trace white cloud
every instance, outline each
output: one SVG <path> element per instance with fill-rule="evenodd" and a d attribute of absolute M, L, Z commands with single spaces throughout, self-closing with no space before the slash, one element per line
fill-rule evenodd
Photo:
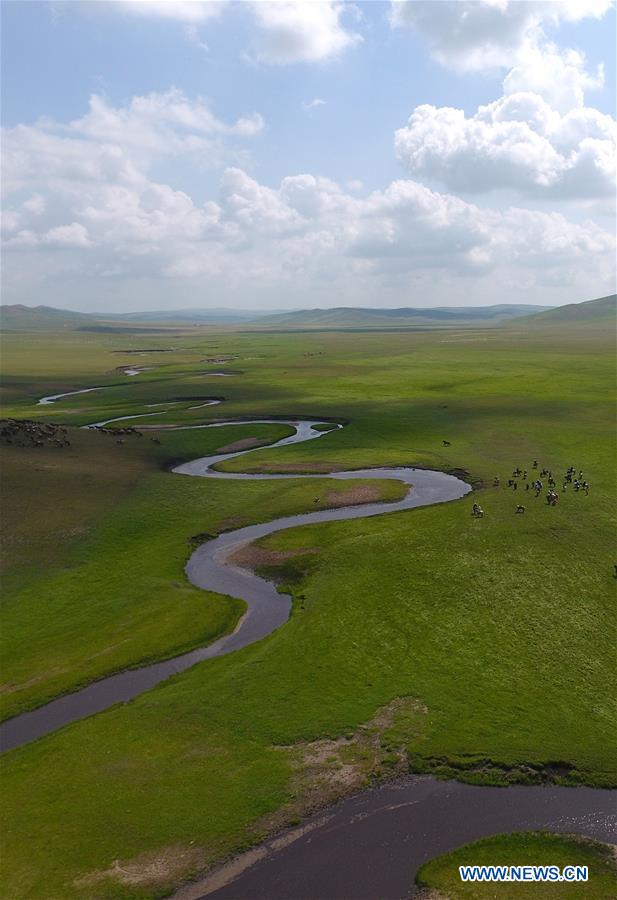
<path fill-rule="evenodd" d="M 390 20 L 393 27 L 413 27 L 425 37 L 435 58 L 445 65 L 463 71 L 509 68 L 517 64 L 532 48 L 536 48 L 545 42 L 544 26 L 555 26 L 562 22 L 576 22 L 586 18 L 601 19 L 613 4 L 613 0 L 440 0 L 392 0 Z"/>
<path fill-rule="evenodd" d="M 209 52 L 209 46 L 201 37 L 198 27 L 194 24 L 185 24 L 184 32 L 189 42 L 205 52 Z"/>
<path fill-rule="evenodd" d="M 178 153 L 186 151 L 207 150 L 211 145 L 205 137 L 216 135 L 230 135 L 253 136 L 263 129 L 264 121 L 257 112 L 230 125 L 218 120 L 203 99 L 190 100 L 184 93 L 175 88 L 162 93 L 154 92 L 147 95 L 134 97 L 126 107 L 112 107 L 103 96 L 95 95 L 90 96 L 88 115 L 70 124 L 70 130 L 87 137 L 150 153 Z"/>
<path fill-rule="evenodd" d="M 92 245 L 87 230 L 81 223 L 74 222 L 68 225 L 62 225 L 54 227 L 43 233 L 36 233 L 30 229 L 23 229 L 7 241 L 5 247 L 34 247 L 40 245 L 69 248 L 84 248 Z"/>
<path fill-rule="evenodd" d="M 219 0 L 166 0 L 114 0 L 113 7 L 121 11 L 134 16 L 151 17 L 172 20 L 188 24 L 202 23 L 220 14 L 225 4 Z"/>
<path fill-rule="evenodd" d="M 248 2 L 232 4 L 223 0 L 204 2 L 199 0 L 156 2 L 149 0 L 118 0 L 105 6 L 110 10 L 136 16 L 175 21 L 184 25 L 187 38 L 191 44 L 207 51 L 209 46 L 203 41 L 198 27 L 219 16 L 223 11 L 238 8 L 250 14 L 256 27 L 256 34 L 251 54 L 244 57 L 248 60 L 280 65 L 302 62 L 321 62 L 337 58 L 347 49 L 361 42 L 361 36 L 343 24 L 342 19 L 346 13 L 357 20 L 360 16 L 356 6 L 334 0 L 252 0 Z"/>
<path fill-rule="evenodd" d="M 343 3 L 315 0 L 311 2 L 287 0 L 261 0 L 251 5 L 259 31 L 255 49 L 257 61 L 278 64 L 287 64 L 299 62 L 319 62 L 339 57 L 343 51 L 359 43 L 362 39 L 360 35 L 345 28 L 340 20 L 346 8 Z"/>
<path fill-rule="evenodd" d="M 57 226 L 47 231 L 42 238 L 43 243 L 57 246 L 68 247 L 88 247 L 91 243 L 87 230 L 81 223 L 74 222 L 69 225 Z"/>
<path fill-rule="evenodd" d="M 303 108 L 305 111 L 309 111 L 313 109 L 317 108 L 326 104 L 326 101 L 317 97 L 312 100 L 303 104 Z"/>
<path fill-rule="evenodd" d="M 465 194 L 504 189 L 517 191 L 534 199 L 573 200 L 607 211 L 614 200 L 617 130 L 615 119 L 585 105 L 584 90 L 602 86 L 604 75 L 602 67 L 590 74 L 583 53 L 559 48 L 545 37 L 543 25 L 603 16 L 611 4 L 610 0 L 556 0 L 552 2 L 493 0 L 429 3 L 420 1 L 394 3 L 391 15 L 394 25 L 414 24 L 428 36 L 434 55 L 445 64 L 464 70 L 512 66 L 503 83 L 503 96 L 467 117 L 464 110 L 426 105 L 416 107 L 406 126 L 395 133 L 395 151 L 400 162 L 416 177 L 425 177 Z"/>
<path fill-rule="evenodd" d="M 3 189 L 8 191 L 40 185 L 54 186 L 69 190 L 77 184 L 97 182 L 135 185 L 143 182 L 145 173 L 151 164 L 165 158 L 190 154 L 200 166 L 220 165 L 226 158 L 224 140 L 231 138 L 252 138 L 264 128 L 264 122 L 258 112 L 226 124 L 216 117 L 203 99 L 190 100 L 180 91 L 173 89 L 166 92 L 133 97 L 126 106 L 114 107 L 101 95 L 91 95 L 87 115 L 66 125 L 45 118 L 33 125 L 20 125 L 3 131 Z"/>
<path fill-rule="evenodd" d="M 23 203 L 23 209 L 29 212 L 36 216 L 39 216 L 43 214 L 46 208 L 46 200 L 41 194 L 35 194 Z"/>
<path fill-rule="evenodd" d="M 70 180 L 53 177 L 44 193 L 47 201 L 44 228 L 37 227 L 35 211 L 16 210 L 19 218 L 5 247 L 7 298 L 23 300 L 24 280 L 30 297 L 43 290 L 51 303 L 53 284 L 91 296 L 96 307 L 109 295 L 105 282 L 112 277 L 120 308 L 140 296 L 139 291 L 121 299 L 135 279 L 149 282 L 143 301 L 152 306 L 154 291 L 169 291 L 160 286 L 172 279 L 174 296 L 191 303 L 215 294 L 223 302 L 243 306 L 333 302 L 402 304 L 410 285 L 423 278 L 423 302 L 444 302 L 444 291 L 487 291 L 498 289 L 501 300 L 514 299 L 522 279 L 535 297 L 560 289 L 588 293 L 590 283 L 609 290 L 612 274 L 614 242 L 612 236 L 591 222 L 575 224 L 558 215 L 515 209 L 500 211 L 482 208 L 451 195 L 435 192 L 412 180 L 399 180 L 365 198 L 347 192 L 330 179 L 307 174 L 285 177 L 277 188 L 263 185 L 239 168 L 229 168 L 223 175 L 219 198 L 199 205 L 186 193 L 145 178 L 135 181 Z M 56 252 L 63 248 L 64 270 Z"/>
<path fill-rule="evenodd" d="M 617 125 L 611 117 L 591 108 L 575 108 L 563 115 L 552 109 L 537 93 L 521 92 L 507 95 L 488 105 L 480 107 L 473 116 L 467 118 L 463 110 L 425 105 L 416 108 L 405 127 L 395 132 L 395 149 L 398 158 L 413 175 L 438 180 L 452 190 L 473 193 L 505 188 L 512 189 L 537 197 L 548 196 L 557 199 L 576 199 L 587 201 L 598 198 L 610 201 L 614 195 Z"/>
<path fill-rule="evenodd" d="M 541 48 L 530 46 L 521 53 L 519 63 L 506 75 L 503 85 L 505 95 L 527 91 L 540 95 L 555 109 L 564 113 L 576 107 L 582 107 L 584 103 L 584 92 L 589 89 L 600 88 L 604 83 L 604 70 L 602 65 L 598 66 L 594 75 L 586 70 L 586 61 L 583 54 L 574 50 L 567 50 L 560 52 L 554 44 L 545 43 Z"/>
<path fill-rule="evenodd" d="M 203 100 L 191 101 L 176 91 L 136 98 L 120 108 L 97 96 L 84 116 L 65 125 L 48 119 L 7 130 L 5 137 L 5 298 L 15 303 L 44 294 L 48 303 L 64 305 L 70 295 L 78 306 L 91 297 L 92 308 L 101 308 L 111 295 L 117 308 L 157 305 L 172 293 L 178 304 L 193 305 L 213 296 L 230 305 L 296 305 L 340 302 L 399 305 L 417 300 L 406 295 L 412 284 L 422 283 L 422 303 L 443 303 L 451 292 L 489 302 L 496 290 L 501 300 L 515 299 L 522 283 L 536 299 L 570 299 L 611 290 L 614 237 L 591 222 L 574 223 L 559 215 L 517 209 L 487 210 L 450 194 L 433 191 L 414 180 L 402 179 L 364 197 L 359 184 L 340 185 L 328 178 L 308 173 L 284 177 L 277 186 L 262 184 L 237 165 L 224 170 L 218 195 L 204 202 L 161 180 L 160 171 L 172 172 L 176 158 L 185 184 L 186 153 L 192 162 L 219 153 L 216 141 L 255 133 L 262 120 L 249 118 L 229 124 L 217 119 Z M 601 165 L 610 119 L 593 110 L 578 108 L 564 115 L 549 109 L 538 95 L 525 93 L 506 96 L 467 119 L 462 111 L 419 107 L 399 140 L 399 152 L 410 166 L 446 180 L 480 171 L 497 186 L 516 185 L 522 190 L 591 193 L 610 169 L 609 155 Z"/>

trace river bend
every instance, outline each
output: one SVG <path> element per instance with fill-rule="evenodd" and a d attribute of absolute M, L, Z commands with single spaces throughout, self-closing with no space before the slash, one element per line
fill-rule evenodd
<path fill-rule="evenodd" d="M 82 689 L 62 696 L 36 709 L 17 716 L 0 724 L 0 748 L 4 751 L 23 745 L 70 723 L 99 712 L 119 702 L 126 702 L 171 676 L 183 671 L 201 661 L 233 652 L 263 638 L 286 622 L 291 611 L 291 597 L 278 593 L 274 585 L 251 572 L 233 565 L 228 561 L 231 554 L 244 545 L 271 533 L 299 525 L 366 517 L 459 499 L 470 490 L 470 486 L 454 476 L 441 472 L 402 467 L 365 469 L 314 475 L 292 475 L 229 473 L 215 470 L 213 466 L 225 460 L 245 455 L 261 447 L 229 453 L 213 455 L 182 464 L 173 469 L 176 474 L 196 477 L 241 480 L 316 478 L 342 480 L 359 478 L 398 479 L 411 488 L 402 500 L 395 502 L 381 502 L 324 510 L 289 516 L 223 533 L 202 545 L 191 555 L 186 566 L 186 574 L 191 583 L 202 589 L 238 597 L 245 601 L 247 608 L 234 631 L 209 644 L 167 660 L 123 671 L 94 682 Z M 246 425 L 262 423 L 286 424 L 294 428 L 294 434 L 271 445 L 277 447 L 318 439 L 328 433 L 316 430 L 314 426 L 324 420 L 247 420 Z M 176 426 L 177 429 L 211 428 L 242 424 L 235 421 L 195 426 Z"/>

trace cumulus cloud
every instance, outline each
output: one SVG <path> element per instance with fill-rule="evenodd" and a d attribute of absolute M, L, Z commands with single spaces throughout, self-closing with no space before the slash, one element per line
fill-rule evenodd
<path fill-rule="evenodd" d="M 210 146 L 206 136 L 219 135 L 239 135 L 245 137 L 253 136 L 263 129 L 264 121 L 258 113 L 242 118 L 231 124 L 224 123 L 215 116 L 202 98 L 191 100 L 175 88 L 162 93 L 154 92 L 147 95 L 134 97 L 126 107 L 112 107 L 103 96 L 91 95 L 87 115 L 71 124 L 68 130 L 87 137 L 151 153 L 180 153 L 186 150 L 207 150 Z"/>
<path fill-rule="evenodd" d="M 191 25 L 204 22 L 220 14 L 225 4 L 219 0 L 115 0 L 113 5 L 115 9 L 134 16 L 151 17 L 172 20 Z"/>
<path fill-rule="evenodd" d="M 345 51 L 361 42 L 362 37 L 344 24 L 343 17 L 347 12 L 358 17 L 356 7 L 335 0 L 252 0 L 239 4 L 231 4 L 223 0 L 176 2 L 172 0 L 165 2 L 152 2 L 148 0 L 119 0 L 105 6 L 114 12 L 120 12 L 137 17 L 171 20 L 183 24 L 188 41 L 203 50 L 208 50 L 208 44 L 201 38 L 200 27 L 217 17 L 226 10 L 239 8 L 251 16 L 256 30 L 251 52 L 244 57 L 257 62 L 281 65 L 303 62 L 322 62 L 338 58 Z"/>
<path fill-rule="evenodd" d="M 58 226 L 48 230 L 42 237 L 43 243 L 59 246 L 82 247 L 90 246 L 91 242 L 87 230 L 81 223 L 74 222 L 70 224 Z"/>
<path fill-rule="evenodd" d="M 440 181 L 452 190 L 471 193 L 507 188 L 538 197 L 547 196 L 558 199 L 611 199 L 614 193 L 617 126 L 614 119 L 592 108 L 576 107 L 563 115 L 549 106 L 540 95 L 529 92 L 510 93 L 491 104 L 480 107 L 473 116 L 467 117 L 463 110 L 422 104 L 414 110 L 406 126 L 395 132 L 395 148 L 398 159 L 411 173 Z"/>
<path fill-rule="evenodd" d="M 318 0 L 309 3 L 302 0 L 262 0 L 251 5 L 260 32 L 256 42 L 255 54 L 257 61 L 278 64 L 286 64 L 300 62 L 318 62 L 336 58 L 345 50 L 359 43 L 362 39 L 360 35 L 345 28 L 341 20 L 345 7 L 343 3 Z"/>
<path fill-rule="evenodd" d="M 77 184 L 98 182 L 103 183 L 137 184 L 143 181 L 143 174 L 152 163 L 164 158 L 192 154 L 201 165 L 219 164 L 225 159 L 224 138 L 252 138 L 264 128 L 264 121 L 257 112 L 230 124 L 216 118 L 202 98 L 191 100 L 175 88 L 166 92 L 134 97 L 126 106 L 112 106 L 105 97 L 94 95 L 90 97 L 88 113 L 67 125 L 48 119 L 42 119 L 34 125 L 21 125 L 3 131 L 3 186 L 5 191 L 27 188 L 38 183 L 68 190 Z"/>
<path fill-rule="evenodd" d="M 491 68 L 509 68 L 516 65 L 533 48 L 545 42 L 544 26 L 555 26 L 562 22 L 577 22 L 586 18 L 601 19 L 613 4 L 612 0 L 498 0 L 403 0 L 393 0 L 390 13 L 391 25 L 396 28 L 412 27 L 427 39 L 432 53 L 442 64 L 464 71 L 479 71 Z"/>
<path fill-rule="evenodd" d="M 81 223 L 74 222 L 68 225 L 60 225 L 50 229 L 44 233 L 38 234 L 30 229 L 23 229 L 6 242 L 7 247 L 33 247 L 39 245 L 46 245 L 60 247 L 82 248 L 92 246 L 87 230 Z"/>
<path fill-rule="evenodd" d="M 583 107 L 585 90 L 603 87 L 604 81 L 604 68 L 600 64 L 594 73 L 587 71 L 585 55 L 578 51 L 569 49 L 560 52 L 553 43 L 545 43 L 541 48 L 530 46 L 522 53 L 519 61 L 505 77 L 503 84 L 505 94 L 511 94 L 527 91 L 540 95 L 555 109 L 564 113 L 576 107 Z"/>
<path fill-rule="evenodd" d="M 425 105 L 415 108 L 406 126 L 395 133 L 395 147 L 398 160 L 415 176 L 439 181 L 449 189 L 469 193 L 505 189 L 518 191 L 530 197 L 599 202 L 599 208 L 608 208 L 613 201 L 615 180 L 615 120 L 585 105 L 585 91 L 604 85 L 603 66 L 590 73 L 584 54 L 576 50 L 559 48 L 546 36 L 545 27 L 604 16 L 613 0 L 450 0 L 437 3 L 420 0 L 403 0 L 391 4 L 392 27 L 414 27 L 427 38 L 433 55 L 443 64 L 461 71 L 509 68 L 503 83 L 503 96 L 467 117 L 463 110 Z"/>
<path fill-rule="evenodd" d="M 599 210 L 608 209 L 614 200 L 617 128 L 613 118 L 585 105 L 585 90 L 602 86 L 605 73 L 600 65 L 594 73 L 589 72 L 584 54 L 570 49 L 560 49 L 547 39 L 542 26 L 591 17 L 601 18 L 611 5 L 610 0 L 556 0 L 552 2 L 493 0 L 429 3 L 421 1 L 393 3 L 391 15 L 394 25 L 413 25 L 427 35 L 434 54 L 442 63 L 464 70 L 511 66 L 503 81 L 503 96 L 468 116 L 463 110 L 422 104 L 413 111 L 406 126 L 395 132 L 396 157 L 416 177 L 425 177 L 465 194 L 504 189 L 517 191 L 529 197 L 596 203 Z"/>
<path fill-rule="evenodd" d="M 38 194 L 34 194 L 32 197 L 25 201 L 23 205 L 24 209 L 36 215 L 40 215 L 45 211 L 46 205 L 45 198 Z"/>
<path fill-rule="evenodd" d="M 330 179 L 306 173 L 283 178 L 277 187 L 262 184 L 239 167 L 230 167 L 223 174 L 218 195 L 204 204 L 135 168 L 126 152 L 110 156 L 102 137 L 85 139 L 53 135 L 39 125 L 12 130 L 13 154 L 23 161 L 17 187 L 6 206 L 6 291 L 13 300 L 31 298 L 42 290 L 50 303 L 54 284 L 91 297 L 97 306 L 105 300 L 109 278 L 121 306 L 131 301 L 130 285 L 148 283 L 148 302 L 172 280 L 174 296 L 191 303 L 215 293 L 221 301 L 240 304 L 272 303 L 278 297 L 287 302 L 375 302 L 375 297 L 400 305 L 410 284 L 425 277 L 423 300 L 442 301 L 444 289 L 469 291 L 463 284 L 499 289 L 501 299 L 513 298 L 523 282 L 530 291 L 587 289 L 590 283 L 609 288 L 612 270 L 613 237 L 593 223 L 573 223 L 559 215 L 517 209 L 487 210 L 447 193 L 439 193 L 407 178 L 361 198 Z M 131 136 L 129 147 L 144 145 Z"/>
<path fill-rule="evenodd" d="M 47 302 L 66 303 L 65 291 L 73 290 L 78 304 L 87 295 L 97 307 L 106 302 L 111 278 L 120 309 L 142 295 L 150 305 L 169 291 L 189 305 L 216 294 L 219 302 L 244 305 L 331 302 L 405 303 L 409 285 L 423 279 L 423 302 L 443 302 L 445 290 L 498 290 L 501 299 L 513 299 L 522 286 L 536 295 L 565 288 L 568 300 L 595 284 L 599 293 L 611 288 L 614 238 L 592 222 L 574 223 L 559 215 L 519 209 L 485 209 L 450 193 L 435 191 L 408 177 L 363 197 L 358 183 L 343 187 L 331 179 L 308 173 L 286 176 L 276 186 L 261 183 L 236 164 L 224 169 L 218 191 L 204 202 L 160 179 L 160 171 L 173 172 L 173 160 L 221 158 L 216 141 L 238 140 L 259 131 L 261 119 L 248 117 L 229 123 L 218 120 L 203 100 L 191 100 L 176 90 L 137 97 L 120 107 L 101 97 L 92 98 L 85 115 L 66 124 L 49 120 L 7 129 L 4 138 L 5 296 L 18 303 L 44 292 Z M 600 193 L 610 173 L 610 156 L 601 157 L 614 125 L 608 117 L 582 107 L 561 115 L 535 94 L 519 91 L 481 109 L 470 119 L 461 111 L 420 106 L 397 136 L 397 153 L 410 168 L 458 187 L 482 168 L 482 184 L 574 195 Z"/>

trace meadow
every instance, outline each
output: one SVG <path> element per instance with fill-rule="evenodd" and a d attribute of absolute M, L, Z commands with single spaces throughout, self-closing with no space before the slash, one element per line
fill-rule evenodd
<path fill-rule="evenodd" d="M 63 450 L 2 448 L 9 460 L 5 485 L 18 519 L 27 495 L 35 497 L 44 519 L 9 550 L 6 608 L 5 716 L 111 670 L 176 653 L 232 627 L 242 609 L 236 600 L 193 590 L 181 571 L 195 537 L 310 508 L 320 482 L 204 482 L 166 472 L 172 462 L 206 454 L 246 436 L 270 441 L 285 434 L 285 425 L 235 425 L 204 431 L 157 432 L 162 443 L 128 437 L 124 445 L 72 426 L 151 411 L 150 403 L 179 403 L 145 424 L 203 422 L 251 417 L 313 416 L 347 424 L 308 444 L 261 450 L 221 465 L 227 470 L 302 473 L 385 465 L 414 465 L 465 473 L 485 511 L 484 519 L 471 519 L 471 499 L 367 519 L 291 529 L 261 540 L 265 571 L 295 596 L 291 620 L 272 636 L 231 656 L 204 662 L 136 699 L 4 755 L 5 882 L 15 898 L 136 898 L 165 896 L 179 881 L 350 789 L 405 769 L 498 784 L 553 781 L 617 787 L 615 742 L 614 445 L 612 413 L 614 332 L 608 327 L 579 322 L 415 333 L 264 333 L 202 328 L 171 337 L 121 334 L 58 334 L 5 336 L 4 415 L 61 422 L 77 437 Z M 516 465 L 531 470 L 532 459 L 560 474 L 574 464 L 592 484 L 589 495 L 567 491 L 556 507 L 505 485 Z M 36 407 L 38 396 L 92 386 L 109 388 Z M 197 397 L 224 397 L 224 404 L 189 411 Z M 132 363 L 152 368 L 133 379 L 115 370 Z M 135 354 L 127 350 L 174 346 L 173 352 Z M 44 456 L 61 481 L 37 470 Z M 318 766 L 312 751 L 325 744 L 330 751 Z M 203 374 L 224 369 L 237 373 L 224 379 Z M 62 528 L 64 492 L 71 525 Z M 383 485 L 386 498 L 396 497 L 396 484 Z"/>

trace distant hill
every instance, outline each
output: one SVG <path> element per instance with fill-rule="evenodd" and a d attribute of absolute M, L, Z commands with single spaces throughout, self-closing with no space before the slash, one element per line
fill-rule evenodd
<path fill-rule="evenodd" d="M 234 322 L 247 321 L 255 318 L 255 312 L 240 310 L 227 310 L 223 308 L 214 308 L 210 309 L 188 309 L 107 314 L 108 313 L 92 313 L 99 320 L 104 319 L 110 321 L 122 320 L 139 322 L 202 323 Z"/>
<path fill-rule="evenodd" d="M 188 326 L 210 324 L 247 326 L 252 329 L 297 330 L 379 329 L 384 330 L 470 326 L 487 327 L 498 325 L 533 323 L 537 325 L 564 322 L 603 322 L 615 316 L 616 296 L 612 295 L 600 299 L 554 308 L 539 305 L 503 304 L 481 307 L 396 308 L 390 309 L 344 307 L 290 311 L 257 315 L 246 310 L 204 309 L 187 309 L 171 311 L 134 312 L 121 314 L 81 313 L 44 306 L 29 307 L 21 304 L 0 306 L 0 325 L 3 330 L 23 331 L 30 330 L 73 330 L 134 333 L 179 330 L 186 331 Z"/>
<path fill-rule="evenodd" d="M 189 325 L 200 324 L 228 324 L 247 322 L 255 317 L 255 312 L 218 309 L 188 309 L 168 311 L 151 311 L 116 314 L 110 313 L 82 313 L 59 309 L 42 305 L 34 307 L 17 304 L 15 305 L 0 305 L 0 329 L 7 331 L 75 329 L 113 332 L 159 331 L 156 327 L 149 329 L 139 328 L 144 323 L 165 326 L 165 331 L 174 324 L 184 328 Z"/>
<path fill-rule="evenodd" d="M 99 313 L 82 313 L 59 309 L 42 305 L 34 307 L 18 304 L 14 305 L 0 305 L 0 329 L 7 331 L 25 331 L 56 330 L 63 329 L 72 330 L 120 332 L 159 331 L 169 331 L 174 324 L 184 330 L 190 325 L 211 323 L 217 324 L 246 322 L 255 317 L 255 312 L 218 309 L 210 310 L 191 309 L 187 310 L 139 312 L 121 314 Z M 162 327 L 141 328 L 144 323 Z"/>
<path fill-rule="evenodd" d="M 608 296 L 588 301 L 562 306 L 517 320 L 516 325 L 529 323 L 538 325 L 567 323 L 594 324 L 610 323 L 617 315 L 617 295 L 613 294 Z"/>
<path fill-rule="evenodd" d="M 21 304 L 0 306 L 0 327 L 4 330 L 44 330 L 73 329 L 89 322 L 91 317 L 87 314 L 63 310 L 45 306 L 29 307 Z"/>
<path fill-rule="evenodd" d="M 471 324 L 476 323 L 481 325 L 496 324 L 512 318 L 551 309 L 545 306 L 504 304 L 485 307 L 398 308 L 386 309 L 343 307 L 328 309 L 315 309 L 261 316 L 252 320 L 251 324 L 256 326 L 290 328 L 351 328 L 382 327 L 398 328 L 443 325 Z"/>

